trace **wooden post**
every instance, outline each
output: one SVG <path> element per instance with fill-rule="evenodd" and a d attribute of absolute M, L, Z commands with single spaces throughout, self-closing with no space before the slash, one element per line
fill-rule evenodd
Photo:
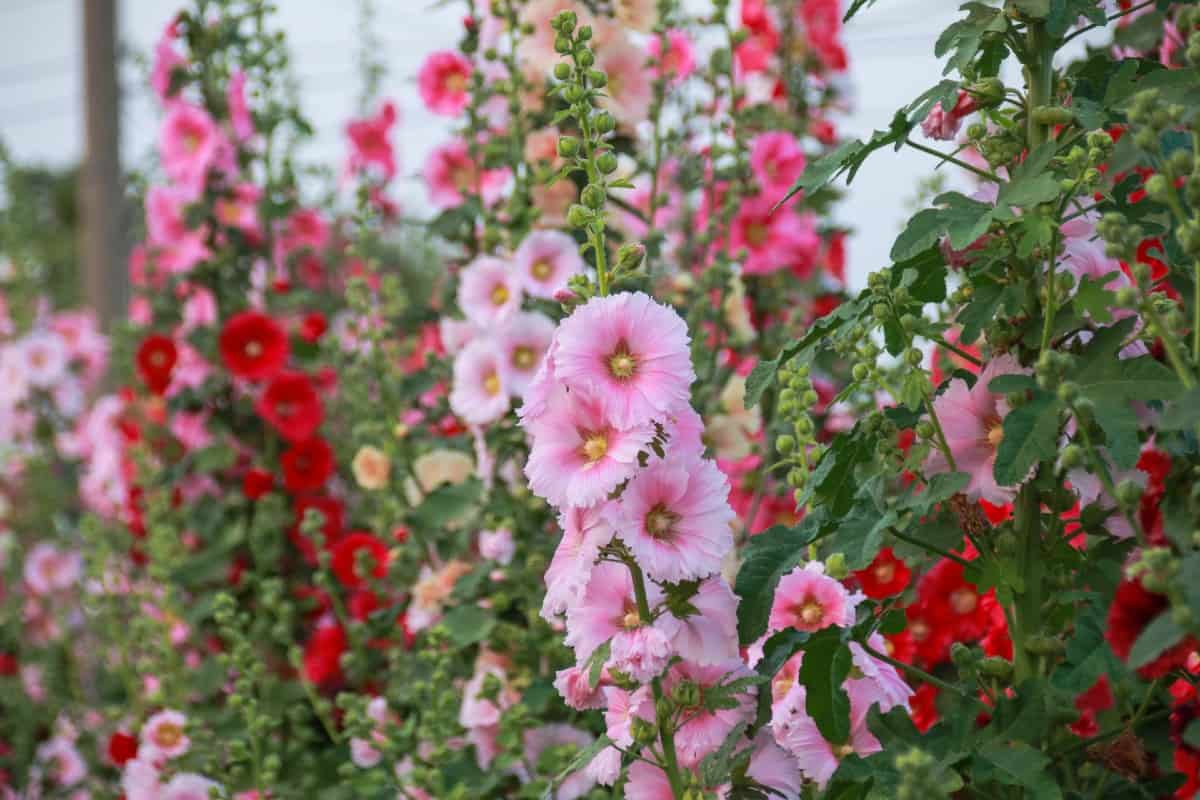
<path fill-rule="evenodd" d="M 85 142 L 84 160 L 80 176 L 80 190 L 82 214 L 81 254 L 84 297 L 106 331 L 113 320 L 124 317 L 128 295 L 128 283 L 123 225 L 124 202 L 121 182 L 117 63 L 116 0 L 80 0 L 83 25 L 83 70 Z"/>

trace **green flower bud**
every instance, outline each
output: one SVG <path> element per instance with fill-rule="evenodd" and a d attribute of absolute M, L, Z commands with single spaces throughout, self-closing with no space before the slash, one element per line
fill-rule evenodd
<path fill-rule="evenodd" d="M 1032 117 L 1035 122 L 1042 125 L 1065 125 L 1074 121 L 1074 113 L 1069 109 L 1059 106 L 1039 106 L 1033 110 Z"/>
<path fill-rule="evenodd" d="M 854 380 L 860 382 L 866 380 L 870 372 L 869 366 L 865 363 L 859 362 L 854 365 L 852 369 L 852 376 Z"/>
<path fill-rule="evenodd" d="M 560 35 L 555 38 L 554 45 L 555 52 L 562 55 L 570 54 L 572 47 L 570 39 L 568 37 Z"/>
<path fill-rule="evenodd" d="M 597 166 L 603 174 L 612 174 L 618 167 L 618 158 L 611 152 L 606 152 L 597 157 Z"/>
<path fill-rule="evenodd" d="M 579 29 L 577 36 L 579 40 L 585 42 L 591 40 L 593 36 L 593 30 L 590 25 L 586 25 Z"/>
<path fill-rule="evenodd" d="M 555 65 L 553 71 L 554 76 L 557 80 L 564 81 L 568 80 L 571 76 L 572 70 L 570 65 L 564 62 L 560 62 Z"/>
<path fill-rule="evenodd" d="M 612 114 L 607 111 L 602 111 L 597 113 L 594 120 L 594 124 L 597 131 L 603 134 L 608 133 L 614 130 L 616 126 L 616 121 Z"/>
<path fill-rule="evenodd" d="M 575 57 L 581 68 L 590 68 L 595 62 L 595 56 L 592 50 L 584 48 L 578 51 Z"/>
<path fill-rule="evenodd" d="M 639 242 L 627 242 L 621 246 L 618 250 L 616 263 L 614 269 L 618 272 L 631 272 L 639 267 L 644 259 L 646 250 L 644 245 Z"/>
<path fill-rule="evenodd" d="M 790 453 L 794 449 L 796 442 L 793 436 L 786 434 L 782 434 L 777 437 L 775 441 L 775 448 L 779 453 L 784 454 Z"/>
<path fill-rule="evenodd" d="M 913 347 L 907 350 L 905 357 L 908 363 L 913 366 L 920 366 L 920 365 L 924 359 L 924 354 L 919 348 Z"/>
<path fill-rule="evenodd" d="M 585 186 L 581 193 L 581 199 L 584 205 L 594 210 L 602 209 L 606 201 L 606 192 L 602 186 L 595 184 L 590 184 Z"/>
<path fill-rule="evenodd" d="M 996 77 L 990 77 L 973 82 L 966 87 L 966 91 L 974 97 L 979 108 L 983 109 L 996 107 L 1003 102 L 1005 95 L 1005 87 L 1002 81 Z"/>
<path fill-rule="evenodd" d="M 593 217 L 593 213 L 586 207 L 578 204 L 572 204 L 568 210 L 567 217 L 567 221 L 572 227 L 581 228 L 587 226 L 591 221 Z"/>
<path fill-rule="evenodd" d="M 984 675 L 1002 681 L 1006 681 L 1011 677 L 1013 669 L 1012 663 L 1006 659 L 995 656 L 986 657 L 980 661 L 979 666 L 980 672 Z"/>
<path fill-rule="evenodd" d="M 836 580 L 844 580 L 849 574 L 849 570 L 846 561 L 846 556 L 842 553 L 838 552 L 830 555 L 825 561 L 826 573 Z"/>

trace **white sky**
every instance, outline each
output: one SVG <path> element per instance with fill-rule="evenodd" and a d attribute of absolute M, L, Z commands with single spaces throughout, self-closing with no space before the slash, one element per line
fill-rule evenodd
<path fill-rule="evenodd" d="M 78 160 L 81 150 L 80 4 L 88 0 L 0 0 L 0 137 L 19 160 L 64 164 Z M 935 37 L 955 16 L 959 0 L 882 0 L 854 19 L 846 27 L 855 109 L 842 125 L 845 135 L 864 136 L 887 123 L 894 111 L 941 78 L 932 51 Z M 303 93 L 304 110 L 319 134 L 305 157 L 336 167 L 345 155 L 341 127 L 353 111 L 359 88 L 356 54 L 357 3 L 352 0 L 278 0 L 280 25 L 288 32 Z M 431 9 L 432 0 L 376 0 L 379 36 L 389 71 L 382 93 L 400 104 L 399 144 L 403 169 L 409 176 L 418 171 L 428 150 L 444 138 L 445 121 L 425 112 L 416 94 L 414 76 L 426 52 L 455 45 L 463 4 Z M 867 161 L 836 216 L 856 230 L 849 247 L 851 281 L 861 286 L 867 273 L 887 264 L 887 253 L 899 227 L 909 215 L 916 182 L 933 162 L 926 156 L 908 150 L 880 154 Z M 151 146 L 157 127 L 157 111 L 132 67 L 121 78 L 126 89 L 122 129 L 126 164 L 135 163 Z M 148 53 L 167 19 L 180 5 L 179 0 L 120 0 L 121 44 L 141 53 Z M 424 191 L 410 178 L 400 190 L 403 205 L 419 213 Z"/>

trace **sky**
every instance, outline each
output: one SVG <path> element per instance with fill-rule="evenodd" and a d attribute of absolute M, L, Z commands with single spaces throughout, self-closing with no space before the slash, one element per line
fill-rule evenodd
<path fill-rule="evenodd" d="M 82 150 L 81 0 L 0 0 L 0 138 L 19 161 L 64 165 L 77 161 Z M 853 109 L 839 124 L 844 135 L 864 137 L 887 124 L 895 110 L 941 79 L 939 64 L 933 57 L 933 44 L 939 32 L 956 17 L 959 0 L 881 0 L 846 24 L 845 39 L 851 62 L 848 83 L 852 90 Z M 303 154 L 306 159 L 336 167 L 344 158 L 343 124 L 353 115 L 360 84 L 355 60 L 358 47 L 358 4 L 352 0 L 277 0 L 279 23 L 290 39 L 305 112 L 317 129 L 316 139 Z M 415 76 L 425 53 L 455 46 L 463 4 L 433 7 L 433 0 L 376 0 L 376 33 L 388 71 L 381 93 L 396 100 L 402 113 L 397 137 L 405 177 L 398 192 L 404 209 L 420 215 L 425 199 L 415 175 L 429 150 L 444 139 L 447 122 L 424 111 L 416 92 Z M 932 159 L 913 150 L 880 153 L 865 164 L 836 213 L 837 221 L 854 229 L 848 252 L 851 283 L 862 286 L 868 273 L 886 265 L 891 243 L 913 209 L 917 181 L 932 167 Z M 157 109 L 132 59 L 126 59 L 121 78 L 125 92 L 122 110 L 123 155 L 126 165 L 144 163 L 157 129 Z M 164 25 L 179 6 L 178 0 L 119 0 L 120 45 L 126 52 L 149 54 Z"/>

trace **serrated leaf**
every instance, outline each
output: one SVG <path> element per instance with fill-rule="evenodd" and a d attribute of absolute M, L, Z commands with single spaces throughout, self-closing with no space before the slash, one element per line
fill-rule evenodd
<path fill-rule="evenodd" d="M 797 680 L 805 686 L 805 711 L 813 719 L 822 735 L 831 743 L 842 744 L 850 738 L 850 699 L 843 685 L 852 665 L 852 657 L 849 648 L 842 640 L 842 628 L 828 627 L 814 634 L 804 646 L 804 655 Z"/>
<path fill-rule="evenodd" d="M 485 640 L 496 624 L 496 619 L 490 612 L 475 605 L 464 605 L 456 608 L 447 613 L 441 622 L 453 642 L 460 647 L 465 647 Z"/>
<path fill-rule="evenodd" d="M 1088 689 L 1103 675 L 1116 676 L 1122 667 L 1105 640 L 1103 620 L 1094 606 L 1088 605 L 1076 616 L 1073 635 L 1066 643 L 1065 662 L 1051 673 L 1051 685 L 1058 689 L 1078 694 Z"/>
<path fill-rule="evenodd" d="M 1082 395 L 1096 402 L 1163 401 L 1173 400 L 1183 392 L 1183 385 L 1172 370 L 1148 355 L 1130 359 L 1111 358 L 1099 360 L 1093 369 L 1087 370 L 1077 369 L 1075 380 L 1078 384 Z"/>
<path fill-rule="evenodd" d="M 1057 446 L 1061 405 L 1055 397 L 1048 394 L 1038 394 L 1027 403 L 1009 412 L 1003 423 L 1003 437 L 996 452 L 993 474 L 998 484 L 1004 486 L 1014 485 L 1024 481 L 1037 461 L 1053 460 L 1057 455 Z"/>
<path fill-rule="evenodd" d="M 1145 627 L 1134 643 L 1128 658 L 1128 666 L 1132 669 L 1137 669 L 1151 662 L 1169 648 L 1181 641 L 1186 634 L 1185 630 L 1176 624 L 1170 612 L 1160 614 Z"/>
<path fill-rule="evenodd" d="M 1003 784 L 1022 787 L 1030 791 L 1028 797 L 1032 800 L 1061 800 L 1062 793 L 1055 779 L 1047 770 L 1050 761 L 1048 756 L 1023 742 L 1006 742 L 994 740 L 984 744 L 977 753 L 975 760 L 978 772 L 977 777 L 982 780 L 992 780 Z"/>
<path fill-rule="evenodd" d="M 1116 467 L 1123 470 L 1130 470 L 1135 466 L 1140 454 L 1139 423 L 1136 413 L 1128 403 L 1107 401 L 1095 404 L 1094 419 L 1105 434 L 1105 445 Z"/>
<path fill-rule="evenodd" d="M 1164 410 L 1158 421 L 1158 429 L 1167 431 L 1178 430 L 1193 430 L 1200 422 L 1200 387 L 1195 387 L 1168 404 Z"/>
<path fill-rule="evenodd" d="M 994 394 L 1007 394 L 1015 392 L 1035 391 L 1037 387 L 1036 381 L 1032 376 L 1018 373 L 1011 373 L 996 376 L 989 382 L 987 387 L 988 391 Z"/>

